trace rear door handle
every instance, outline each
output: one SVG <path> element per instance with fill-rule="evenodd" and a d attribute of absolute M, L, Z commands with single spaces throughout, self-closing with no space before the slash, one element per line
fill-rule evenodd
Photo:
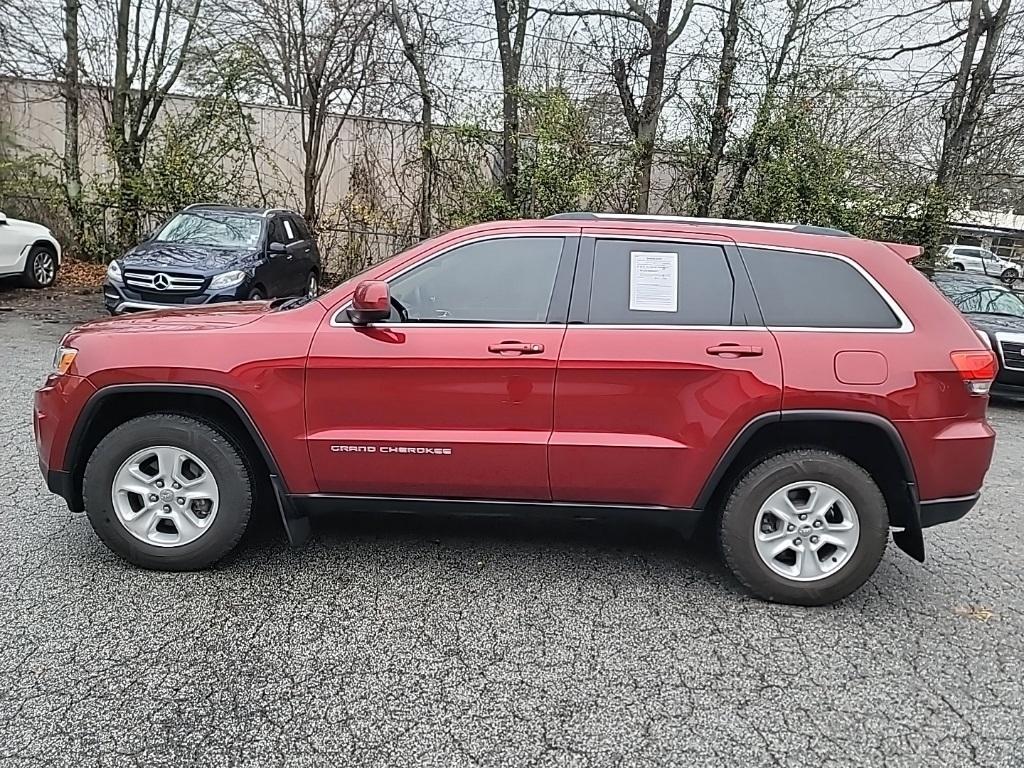
<path fill-rule="evenodd" d="M 516 355 L 539 354 L 545 351 L 544 345 L 535 343 L 526 343 L 515 341 L 505 341 L 487 346 L 490 353 L 506 355 Z"/>
<path fill-rule="evenodd" d="M 751 357 L 764 355 L 762 346 L 741 345 L 732 343 L 724 343 L 719 345 L 709 346 L 705 351 L 711 355 L 727 357 Z"/>

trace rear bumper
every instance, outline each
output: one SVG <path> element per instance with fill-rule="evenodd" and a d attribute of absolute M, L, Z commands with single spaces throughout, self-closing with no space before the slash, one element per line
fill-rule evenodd
<path fill-rule="evenodd" d="M 953 522 L 962 518 L 975 506 L 980 496 L 980 492 L 967 496 L 924 501 L 920 502 L 920 520 L 922 529 L 945 523 Z"/>

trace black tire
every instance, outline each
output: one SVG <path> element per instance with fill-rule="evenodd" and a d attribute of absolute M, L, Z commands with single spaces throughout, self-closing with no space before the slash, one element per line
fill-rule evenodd
<path fill-rule="evenodd" d="M 1008 268 L 1003 271 L 1000 277 L 1004 282 L 1011 283 L 1015 281 L 1019 278 L 1019 273 L 1017 269 L 1012 268 Z"/>
<path fill-rule="evenodd" d="M 265 298 L 260 288 L 253 288 L 248 297 L 248 300 L 255 301 L 259 301 Z"/>
<path fill-rule="evenodd" d="M 124 559 L 143 568 L 171 571 L 199 570 L 210 566 L 234 549 L 247 527 L 253 509 L 253 484 L 250 466 L 238 446 L 212 424 L 177 414 L 160 413 L 135 418 L 115 428 L 99 443 L 88 461 L 83 482 L 84 506 L 92 527 L 107 546 Z M 168 547 L 149 544 L 132 535 L 119 520 L 113 508 L 111 491 L 115 475 L 126 459 L 136 452 L 152 446 L 170 446 L 186 449 L 202 460 L 210 469 L 219 487 L 220 503 L 209 529 L 191 543 Z"/>
<path fill-rule="evenodd" d="M 876 483 L 863 468 L 839 454 L 819 449 L 796 449 L 767 458 L 746 471 L 734 486 L 720 515 L 719 540 L 724 560 L 738 580 L 754 595 L 767 601 L 809 606 L 825 605 L 842 599 L 860 588 L 875 571 L 883 555 L 888 540 L 889 520 L 885 500 Z M 792 483 L 813 480 L 828 483 L 846 495 L 855 508 L 860 527 L 860 538 L 848 561 L 835 572 L 817 581 L 797 581 L 774 572 L 761 558 L 755 546 L 754 527 L 761 507 L 771 494 Z"/>
<path fill-rule="evenodd" d="M 24 272 L 22 278 L 23 283 L 28 287 L 36 289 L 47 288 L 53 285 L 56 280 L 58 269 L 56 253 L 52 247 L 47 245 L 40 245 L 32 247 L 27 257 Z"/>
<path fill-rule="evenodd" d="M 953 263 L 952 265 L 952 269 L 958 271 L 965 271 L 965 268 L 963 264 L 959 263 Z"/>

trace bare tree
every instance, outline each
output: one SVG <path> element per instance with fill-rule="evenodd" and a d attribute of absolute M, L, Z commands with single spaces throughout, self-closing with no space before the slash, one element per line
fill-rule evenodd
<path fill-rule="evenodd" d="M 196 29 L 202 0 L 159 0 L 152 7 L 142 0 L 116 0 L 115 52 L 112 90 L 101 89 L 100 93 L 110 101 L 106 114 L 108 140 L 118 173 L 119 209 L 118 236 L 121 242 L 131 242 L 137 235 L 140 202 L 137 191 L 137 179 L 141 171 L 145 146 L 159 118 L 169 93 L 181 76 Z"/>
<path fill-rule="evenodd" d="M 624 117 L 635 143 L 635 158 L 633 172 L 634 210 L 639 213 L 649 212 L 652 169 L 659 124 L 665 101 L 666 74 L 669 50 L 682 34 L 690 19 L 696 4 L 695 0 L 684 0 L 681 11 L 675 4 L 676 0 L 657 0 L 657 7 L 651 14 L 640 0 L 625 0 L 625 8 L 554 9 L 546 11 L 553 15 L 582 17 L 603 17 L 626 22 L 641 28 L 646 41 L 627 56 L 616 57 L 610 63 L 611 76 L 621 103 Z M 637 68 L 645 60 L 647 64 L 646 72 L 638 77 Z M 638 100 L 634 90 L 643 90 Z M 643 80 L 642 89 L 634 80 Z"/>
<path fill-rule="evenodd" d="M 81 7 L 80 0 L 66 0 L 64 8 L 64 29 L 65 51 L 63 94 L 65 111 L 63 165 L 65 194 L 76 241 L 81 240 L 82 228 L 82 217 L 81 206 L 82 188 L 80 164 L 80 104 L 81 100 L 78 21 Z"/>
<path fill-rule="evenodd" d="M 723 41 L 717 80 L 715 103 L 711 117 L 711 129 L 707 153 L 698 171 L 696 187 L 695 212 L 697 216 L 710 216 L 714 197 L 715 185 L 725 148 L 728 128 L 731 120 L 731 103 L 734 76 L 737 64 L 736 46 L 739 37 L 740 19 L 744 10 L 744 0 L 730 0 L 722 29 Z"/>
<path fill-rule="evenodd" d="M 769 122 L 779 87 L 786 67 L 798 39 L 808 26 L 807 10 L 811 0 L 786 0 L 787 13 L 783 34 L 778 45 L 766 58 L 767 67 L 764 90 L 757 108 L 752 127 L 743 141 L 730 192 L 725 208 L 725 216 L 732 217 L 737 214 L 746 180 L 757 158 L 763 133 Z"/>
<path fill-rule="evenodd" d="M 987 126 L 990 107 L 1002 88 L 1013 85 L 1024 57 L 1024 50 L 1019 27 L 1016 35 L 1005 35 L 1012 22 L 1019 22 L 1023 15 L 1020 9 L 1012 10 L 1010 0 L 937 0 L 925 7 L 912 6 L 909 11 L 886 14 L 875 20 L 875 27 L 884 30 L 885 39 L 898 37 L 899 45 L 886 44 L 867 51 L 865 58 L 872 62 L 898 63 L 912 56 L 927 55 L 937 63 L 919 76 L 908 68 L 907 73 L 915 78 L 913 98 L 933 98 L 939 93 L 941 135 L 928 190 L 920 210 L 917 237 L 928 258 L 935 258 L 953 205 L 969 195 L 965 171 L 977 162 L 975 140 Z M 985 138 L 988 144 L 995 138 L 990 134 Z"/>
<path fill-rule="evenodd" d="M 249 67 L 249 81 L 262 91 L 259 95 L 300 109 L 301 144 L 303 152 L 302 182 L 303 214 L 312 227 L 316 228 L 322 212 L 324 176 L 332 160 L 336 143 L 365 83 L 376 24 L 385 9 L 375 0 L 339 0 L 325 4 L 319 0 L 249 0 L 241 3 L 226 3 L 220 8 L 223 25 L 212 30 L 220 48 L 211 55 L 237 54 Z"/>
<path fill-rule="evenodd" d="M 521 71 L 527 25 L 531 9 L 529 0 L 494 0 L 495 22 L 502 81 L 502 191 L 507 204 L 511 209 L 517 205 L 519 162 Z"/>
<path fill-rule="evenodd" d="M 397 0 L 391 0 L 391 15 L 401 43 L 403 55 L 414 71 L 420 104 L 420 122 L 421 126 L 420 145 L 421 172 L 418 211 L 420 239 L 425 239 L 431 236 L 433 213 L 432 198 L 436 165 L 433 143 L 433 112 L 434 100 L 432 90 L 427 74 L 427 66 L 424 53 L 430 22 L 417 5 L 413 4 L 406 12 L 414 25 L 412 33 Z"/>

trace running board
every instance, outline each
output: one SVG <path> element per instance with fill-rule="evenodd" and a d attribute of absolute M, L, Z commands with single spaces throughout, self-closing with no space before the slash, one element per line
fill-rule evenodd
<path fill-rule="evenodd" d="M 426 515 L 504 517 L 540 520 L 613 520 L 667 526 L 688 537 L 693 533 L 701 517 L 700 509 L 636 505 L 615 505 L 530 501 L 513 501 L 385 496 L 319 494 L 280 496 L 279 486 L 275 481 L 275 488 L 282 500 L 281 507 L 286 529 L 302 520 L 308 537 L 308 517 L 341 511 L 421 514 Z"/>

